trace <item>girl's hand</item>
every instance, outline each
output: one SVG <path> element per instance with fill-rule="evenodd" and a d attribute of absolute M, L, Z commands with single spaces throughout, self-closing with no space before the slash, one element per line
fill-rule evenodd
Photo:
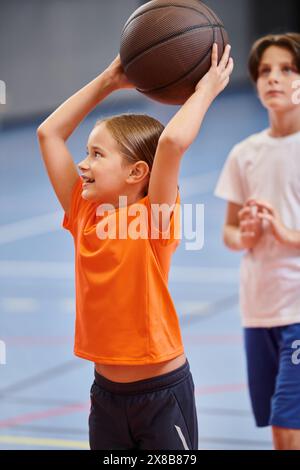
<path fill-rule="evenodd" d="M 270 204 L 264 201 L 253 200 L 249 203 L 255 204 L 258 209 L 258 216 L 260 220 L 264 220 L 268 221 L 271 227 L 274 237 L 281 243 L 288 245 L 291 243 L 293 236 L 293 231 L 287 228 L 283 223 L 277 210 L 273 208 Z"/>
<path fill-rule="evenodd" d="M 109 75 L 113 85 L 115 89 L 132 89 L 136 87 L 128 80 L 128 79 L 124 71 L 122 64 L 121 65 L 120 55 L 118 54 L 117 56 L 111 64 L 107 67 L 106 71 Z"/>
<path fill-rule="evenodd" d="M 230 57 L 231 46 L 227 44 L 222 57 L 218 65 L 218 45 L 214 42 L 212 50 L 211 63 L 211 67 L 204 77 L 200 80 L 196 86 L 195 91 L 201 88 L 205 88 L 208 93 L 211 93 L 213 99 L 220 93 L 225 89 L 229 82 L 231 73 L 232 73 L 234 67 L 234 63 L 232 57 Z"/>
<path fill-rule="evenodd" d="M 247 201 L 243 208 L 239 211 L 238 215 L 240 222 L 240 231 L 241 241 L 244 248 L 248 249 L 252 249 L 257 244 L 261 237 L 263 233 L 262 220 L 258 216 L 256 212 L 255 207 L 250 205 Z"/>

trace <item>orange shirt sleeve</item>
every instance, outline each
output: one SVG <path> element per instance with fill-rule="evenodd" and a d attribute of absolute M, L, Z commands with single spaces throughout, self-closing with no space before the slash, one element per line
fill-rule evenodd
<path fill-rule="evenodd" d="M 72 192 L 70 210 L 68 215 L 65 213 L 63 218 L 62 227 L 69 231 L 74 235 L 76 233 L 76 229 L 81 207 L 84 205 L 84 201 L 81 196 L 82 190 L 82 180 L 79 175 L 78 178 L 74 185 Z"/>

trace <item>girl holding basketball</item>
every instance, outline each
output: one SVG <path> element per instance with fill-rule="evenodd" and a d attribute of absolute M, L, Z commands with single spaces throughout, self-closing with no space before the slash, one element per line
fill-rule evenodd
<path fill-rule="evenodd" d="M 300 338 L 300 142 L 300 108 L 295 87 L 299 86 L 300 74 L 300 33 L 264 36 L 254 44 L 250 55 L 249 68 L 261 102 L 268 112 L 270 125 L 268 129 L 251 136 L 234 147 L 225 165 L 216 189 L 216 195 L 228 200 L 227 214 L 224 229 L 224 242 L 231 250 L 246 250 L 242 263 L 240 289 L 250 396 L 257 425 L 262 427 L 272 425 L 274 448 L 286 450 L 300 449 L 300 367 L 296 352 Z"/>
<path fill-rule="evenodd" d="M 181 158 L 197 136 L 206 112 L 214 99 L 228 84 L 233 67 L 229 45 L 218 64 L 218 50 L 214 44 L 210 70 L 197 85 L 195 91 L 180 109 L 165 128 L 152 117 L 141 115 L 122 115 L 104 119 L 97 122 L 88 139 L 86 156 L 78 165 L 80 176 L 65 142 L 85 117 L 107 96 L 118 89 L 133 88 L 124 73 L 118 56 L 104 72 L 72 96 L 42 123 L 37 132 L 42 154 L 51 183 L 65 212 L 63 225 L 74 237 L 76 262 L 76 322 L 74 354 L 95 363 L 95 379 L 91 391 L 91 407 L 89 421 L 91 449 L 198 449 L 198 432 L 193 380 L 184 351 L 177 314 L 168 290 L 168 276 L 171 258 L 178 244 L 176 223 L 179 203 L 178 178 Z M 139 238 L 123 237 L 100 238 L 97 229 L 114 219 L 118 221 L 125 212 L 131 221 L 135 220 L 135 207 L 146 208 L 149 236 Z M 171 210 L 159 220 L 152 209 L 153 205 L 167 204 Z M 126 204 L 120 204 L 120 196 L 126 197 Z M 98 210 L 109 203 L 110 210 Z"/>

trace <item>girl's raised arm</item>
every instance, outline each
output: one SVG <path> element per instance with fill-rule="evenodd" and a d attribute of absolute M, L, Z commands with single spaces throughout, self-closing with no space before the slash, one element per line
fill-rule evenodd
<path fill-rule="evenodd" d="M 55 192 L 67 216 L 69 211 L 73 187 L 78 177 L 77 167 L 66 145 L 66 141 L 84 118 L 102 101 L 111 93 L 116 90 L 123 88 L 133 88 L 124 75 L 119 56 L 116 58 L 105 71 L 84 87 L 68 99 L 51 114 L 37 129 L 37 133 L 42 156 L 51 182 Z"/>
<path fill-rule="evenodd" d="M 233 61 L 230 57 L 230 46 L 226 47 L 223 55 L 218 65 L 218 52 L 217 45 L 214 43 L 212 54 L 212 63 L 209 72 L 199 81 L 193 94 L 184 104 L 167 125 L 160 137 L 149 182 L 149 199 L 151 204 L 167 204 L 171 207 L 176 201 L 179 171 L 182 156 L 195 139 L 199 131 L 205 115 L 209 107 L 215 98 L 227 85 L 233 69 Z"/>

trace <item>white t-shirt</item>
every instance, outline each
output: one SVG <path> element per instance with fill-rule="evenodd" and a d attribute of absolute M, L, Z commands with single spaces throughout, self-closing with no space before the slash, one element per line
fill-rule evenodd
<path fill-rule="evenodd" d="M 269 135 L 269 129 L 251 136 L 234 147 L 225 164 L 215 191 L 214 195 L 243 206 L 248 198 L 253 197 L 270 203 L 279 213 L 283 222 L 288 228 L 300 231 L 300 132 L 281 138 L 274 138 Z M 248 327 L 274 327 L 296 323 L 300 323 L 300 249 L 290 248 L 278 242 L 273 235 L 268 222 L 264 223 L 264 233 L 254 249 L 246 251 L 241 264 L 240 298 L 243 326 Z"/>

